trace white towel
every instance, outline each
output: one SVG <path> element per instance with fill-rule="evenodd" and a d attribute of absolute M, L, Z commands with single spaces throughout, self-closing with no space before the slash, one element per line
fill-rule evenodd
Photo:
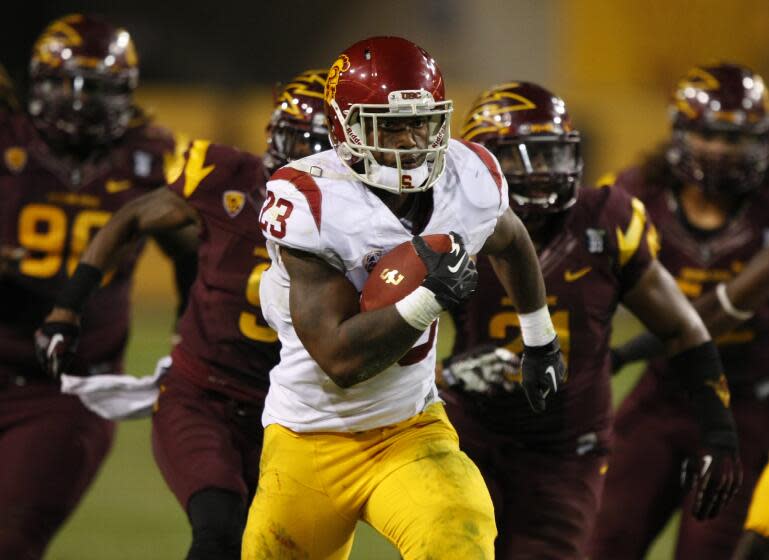
<path fill-rule="evenodd" d="M 85 377 L 65 375 L 61 375 L 61 391 L 66 394 L 77 395 L 86 407 L 103 418 L 111 420 L 133 419 L 146 417 L 151 415 L 153 406 L 157 399 L 159 392 L 159 381 L 171 365 L 171 356 L 165 356 L 158 361 L 153 376 L 137 377 L 129 375 L 108 374 Z"/>

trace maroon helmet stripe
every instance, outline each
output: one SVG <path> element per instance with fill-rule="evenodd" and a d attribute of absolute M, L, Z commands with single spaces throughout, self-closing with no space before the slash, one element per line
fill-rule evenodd
<path fill-rule="evenodd" d="M 481 160 L 487 168 L 496 184 L 501 198 L 502 186 L 502 176 L 498 170 L 493 157 L 489 151 L 479 144 L 461 139 L 458 140 L 476 154 Z"/>
<path fill-rule="evenodd" d="M 303 194 L 307 201 L 319 233 L 321 229 L 321 219 L 322 193 L 319 188 L 313 177 L 307 173 L 290 167 L 283 167 L 277 171 L 272 175 L 271 180 L 285 180 L 291 183 Z"/>

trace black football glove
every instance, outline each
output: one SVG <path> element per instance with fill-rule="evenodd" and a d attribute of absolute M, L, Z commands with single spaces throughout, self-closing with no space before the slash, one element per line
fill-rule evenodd
<path fill-rule="evenodd" d="M 447 386 L 469 393 L 483 394 L 487 396 L 493 396 L 500 393 L 511 392 L 515 390 L 515 383 L 512 377 L 520 371 L 520 360 L 518 356 L 507 349 L 488 344 L 478 346 L 470 350 L 447 359 L 443 364 L 442 377 Z"/>
<path fill-rule="evenodd" d="M 692 513 L 698 520 L 707 520 L 715 517 L 723 510 L 740 488 L 742 481 L 742 469 L 737 448 L 736 434 L 729 432 L 703 434 L 702 446 L 694 456 L 685 460 L 682 466 L 682 482 L 686 490 L 694 489 Z"/>
<path fill-rule="evenodd" d="M 545 400 L 549 394 L 557 392 L 566 377 L 566 371 L 557 336 L 551 342 L 544 346 L 531 347 L 524 345 L 524 349 L 521 364 L 522 381 L 521 383 L 530 406 L 536 412 L 541 412 L 545 410 L 546 406 Z"/>
<path fill-rule="evenodd" d="M 433 292 L 439 304 L 445 309 L 449 310 L 455 308 L 473 294 L 477 286 L 478 276 L 475 264 L 465 249 L 463 241 L 460 235 L 450 231 L 449 235 L 452 241 L 452 250 L 447 253 L 440 253 L 435 251 L 419 236 L 413 236 L 412 242 L 417 253 L 426 266 L 427 274 L 422 285 Z"/>
<path fill-rule="evenodd" d="M 55 380 L 59 379 L 60 375 L 66 372 L 74 357 L 78 342 L 80 330 L 79 326 L 73 323 L 65 322 L 46 322 L 35 332 L 35 351 L 39 363 L 48 376 Z"/>

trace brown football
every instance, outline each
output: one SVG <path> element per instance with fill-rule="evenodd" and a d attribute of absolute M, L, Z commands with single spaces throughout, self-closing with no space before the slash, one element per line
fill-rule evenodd
<path fill-rule="evenodd" d="M 420 286 L 423 281 L 427 271 L 425 265 L 417 253 L 411 241 L 407 241 L 382 256 L 370 273 L 362 291 L 360 302 L 362 311 L 379 309 L 395 303 Z M 435 251 L 444 253 L 451 251 L 451 238 L 445 234 L 432 234 L 423 236 L 424 241 Z"/>

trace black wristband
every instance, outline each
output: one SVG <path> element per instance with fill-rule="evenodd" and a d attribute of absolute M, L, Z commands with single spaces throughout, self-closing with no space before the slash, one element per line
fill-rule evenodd
<path fill-rule="evenodd" d="M 70 279 L 66 284 L 56 299 L 55 306 L 71 310 L 79 314 L 82 310 L 88 298 L 100 285 L 103 275 L 102 271 L 96 267 L 82 262 L 79 263 Z"/>
<path fill-rule="evenodd" d="M 560 346 L 557 334 L 553 339 L 553 340 L 543 346 L 528 346 L 524 344 L 523 348 L 526 355 L 530 357 L 538 357 L 547 356 L 560 350 Z"/>
<path fill-rule="evenodd" d="M 712 435 L 723 434 L 717 438 L 725 440 L 711 443 L 726 447 L 736 447 L 736 438 L 725 437 L 735 433 L 735 425 L 730 409 L 730 397 L 728 385 L 724 375 L 718 350 L 712 340 L 698 346 L 683 351 L 670 358 L 670 366 L 681 378 L 684 387 L 691 396 L 693 406 L 703 433 Z"/>

